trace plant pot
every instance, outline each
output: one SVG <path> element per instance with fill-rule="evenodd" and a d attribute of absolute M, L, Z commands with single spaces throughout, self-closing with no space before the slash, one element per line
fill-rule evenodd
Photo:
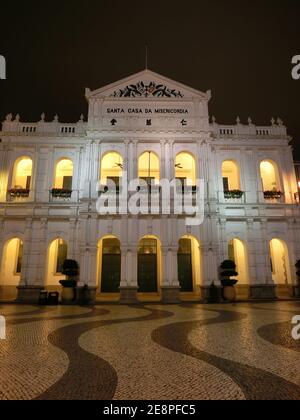
<path fill-rule="evenodd" d="M 224 286 L 223 291 L 223 299 L 226 301 L 230 302 L 234 302 L 236 299 L 236 291 L 234 286 Z"/>
<path fill-rule="evenodd" d="M 61 297 L 63 305 L 64 304 L 69 304 L 73 303 L 73 302 L 75 298 L 75 292 L 73 287 L 63 287 Z"/>

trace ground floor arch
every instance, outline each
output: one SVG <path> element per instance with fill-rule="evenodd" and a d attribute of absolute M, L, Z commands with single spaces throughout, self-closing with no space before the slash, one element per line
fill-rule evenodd
<path fill-rule="evenodd" d="M 2 257 L 1 267 L 0 286 L 17 286 L 20 284 L 23 255 L 23 241 L 17 237 L 8 240 L 4 245 Z"/>
<path fill-rule="evenodd" d="M 196 292 L 198 286 L 200 286 L 201 278 L 201 259 L 199 243 L 194 237 L 190 236 L 184 236 L 179 240 L 178 247 L 177 259 L 178 271 L 178 280 L 181 288 L 181 292 Z"/>
<path fill-rule="evenodd" d="M 159 292 L 162 266 L 161 257 L 161 245 L 160 241 L 156 236 L 148 235 L 143 237 L 140 241 L 138 245 L 138 265 L 137 269 L 138 287 L 138 293 L 155 293 Z"/>
<path fill-rule="evenodd" d="M 249 285 L 249 277 L 248 260 L 247 249 L 245 243 L 241 240 L 237 238 L 234 238 L 229 241 L 228 246 L 228 253 L 229 259 L 235 262 L 236 266 L 236 271 L 238 272 L 238 276 L 236 277 L 238 281 L 238 285 Z"/>
<path fill-rule="evenodd" d="M 66 277 L 62 274 L 63 264 L 67 257 L 68 253 L 68 249 L 67 242 L 62 238 L 57 238 L 52 240 L 48 247 L 47 258 L 46 281 L 46 286 L 56 286 L 56 287 L 60 285 L 60 280 L 64 280 Z"/>
<path fill-rule="evenodd" d="M 121 245 L 119 240 L 116 236 L 108 235 L 101 239 L 98 244 L 98 291 L 101 293 L 117 293 L 119 292 L 121 277 Z"/>
<path fill-rule="evenodd" d="M 286 244 L 282 239 L 275 238 L 270 241 L 270 261 L 271 265 L 272 277 L 274 284 L 278 286 L 283 285 L 291 285 L 292 282 L 288 248 Z"/>

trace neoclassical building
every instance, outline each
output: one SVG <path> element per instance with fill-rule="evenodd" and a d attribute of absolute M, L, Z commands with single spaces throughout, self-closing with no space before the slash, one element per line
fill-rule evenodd
<path fill-rule="evenodd" d="M 40 289 L 59 290 L 63 260 L 76 259 L 80 266 L 78 290 L 87 286 L 94 300 L 132 302 L 138 300 L 175 302 L 181 299 L 204 301 L 208 299 L 212 284 L 219 288 L 219 266 L 222 261 L 229 258 L 236 262 L 238 274 L 238 297 L 245 299 L 293 297 L 298 291 L 294 264 L 300 257 L 300 220 L 298 188 L 289 136 L 281 120 L 272 120 L 269 126 L 257 126 L 249 119 L 245 125 L 238 119 L 235 125 L 222 125 L 209 117 L 210 91 L 203 93 L 147 70 L 94 91 L 86 89 L 85 95 L 88 102 L 88 118 L 81 117 L 76 124 L 61 123 L 57 116 L 49 122 L 43 114 L 39 122 L 23 123 L 19 116 L 8 115 L 2 125 L 0 139 L 0 292 L 3 299 L 17 297 L 21 301 L 37 301 Z M 198 179 L 204 180 L 204 221 L 199 225 L 187 225 L 185 214 L 130 214 L 101 214 L 96 210 L 100 195 L 108 192 L 111 180 L 117 187 L 110 193 L 118 198 L 125 172 L 128 180 L 139 179 L 147 184 L 158 185 L 161 179 L 179 180 L 183 189 L 193 187 Z"/>

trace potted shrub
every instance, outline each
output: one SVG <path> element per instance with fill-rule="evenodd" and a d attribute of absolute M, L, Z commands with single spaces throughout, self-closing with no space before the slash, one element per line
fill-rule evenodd
<path fill-rule="evenodd" d="M 225 301 L 227 301 L 232 302 L 236 300 L 236 291 L 234 286 L 237 284 L 237 280 L 232 278 L 238 276 L 238 274 L 236 270 L 236 265 L 234 261 L 230 260 L 226 260 L 221 264 L 220 268 L 221 268 L 220 272 L 221 282 L 223 289 L 223 297 Z"/>
<path fill-rule="evenodd" d="M 63 264 L 62 274 L 66 275 L 66 280 L 61 280 L 60 283 L 63 287 L 62 292 L 62 303 L 64 304 L 68 304 L 72 303 L 75 299 L 76 298 L 75 294 L 75 290 L 77 285 L 77 279 L 79 272 L 79 267 L 78 263 L 74 260 L 72 260 L 66 259 Z"/>

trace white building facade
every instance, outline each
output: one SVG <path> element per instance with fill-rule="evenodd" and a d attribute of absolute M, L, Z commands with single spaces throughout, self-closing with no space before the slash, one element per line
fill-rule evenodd
<path fill-rule="evenodd" d="M 300 219 L 298 189 L 289 137 L 281 120 L 272 121 L 270 126 L 256 127 L 250 119 L 243 125 L 238 118 L 235 125 L 226 126 L 209 119 L 210 92 L 202 93 L 150 71 L 146 70 L 96 91 L 85 90 L 89 108 L 87 123 L 82 116 L 77 124 L 62 124 L 56 116 L 52 122 L 46 122 L 44 114 L 38 123 L 24 123 L 9 114 L 2 125 L 0 150 L 0 296 L 11 298 L 17 293 L 19 301 L 36 302 L 41 289 L 59 290 L 59 280 L 64 278 L 61 272 L 64 258 L 75 259 L 80 265 L 78 291 L 88 288 L 91 299 L 129 303 L 151 299 L 172 302 L 188 299 L 209 301 L 212 284 L 220 288 L 219 266 L 225 259 L 235 259 L 238 275 L 238 297 L 245 299 L 257 299 L 289 297 L 299 294 L 295 265 L 300 256 Z M 161 179 L 176 180 L 192 188 L 198 178 L 204 180 L 204 221 L 199 225 L 188 225 L 184 214 L 98 214 L 97 201 L 112 180 L 118 187 L 114 193 L 117 197 L 125 173 L 129 180 L 140 179 L 155 186 Z"/>

